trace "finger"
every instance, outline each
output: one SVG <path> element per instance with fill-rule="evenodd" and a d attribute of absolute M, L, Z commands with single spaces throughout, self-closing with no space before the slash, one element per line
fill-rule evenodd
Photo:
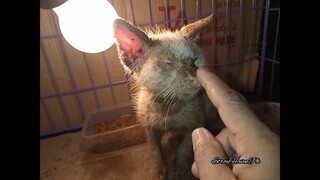
<path fill-rule="evenodd" d="M 246 133 L 251 131 L 255 131 L 261 127 L 266 128 L 258 119 L 254 113 L 250 110 L 244 97 L 239 93 L 232 89 L 226 84 L 217 76 L 213 73 L 203 68 L 199 68 L 197 71 L 197 77 L 200 83 L 206 91 L 210 99 L 215 106 L 218 110 L 219 114 L 225 125 L 229 128 L 232 133 L 236 134 L 245 132 Z"/>
<path fill-rule="evenodd" d="M 195 173 L 201 180 L 214 179 L 236 179 L 230 168 L 225 164 L 212 164 L 211 162 L 214 158 L 225 159 L 227 158 L 221 146 L 217 140 L 213 136 L 209 131 L 204 128 L 199 128 L 194 130 L 192 134 L 192 141 L 194 146 L 195 166 L 193 171 L 194 173 L 195 169 L 199 172 Z"/>
<path fill-rule="evenodd" d="M 195 163 L 195 161 L 192 165 L 192 169 L 191 167 L 192 172 L 195 177 L 199 178 L 199 175 L 197 167 Z"/>

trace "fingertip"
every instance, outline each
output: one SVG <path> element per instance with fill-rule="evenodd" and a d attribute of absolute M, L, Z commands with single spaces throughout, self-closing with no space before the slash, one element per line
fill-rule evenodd
<path fill-rule="evenodd" d="M 206 67 L 200 67 L 199 69 L 198 67 L 196 74 L 198 78 L 203 79 L 201 78 L 205 77 L 206 74 L 214 74 Z"/>
<path fill-rule="evenodd" d="M 195 161 L 192 165 L 191 170 L 194 176 L 198 178 L 199 178 L 199 174 Z"/>
<path fill-rule="evenodd" d="M 222 148 L 221 145 L 214 137 L 211 133 L 211 132 L 206 129 L 202 127 L 194 130 L 192 134 L 192 140 L 195 158 L 195 160 L 196 162 L 205 160 L 206 159 L 210 158 L 211 157 L 207 157 L 210 153 L 208 155 L 208 152 L 214 152 L 214 154 L 218 154 L 224 157 L 225 156 Z"/>
<path fill-rule="evenodd" d="M 205 137 L 204 131 L 203 129 L 205 128 L 200 127 L 202 128 L 198 128 L 194 130 L 193 129 L 192 135 L 192 139 L 193 147 L 194 151 L 196 147 L 197 146 L 201 143 L 202 143 Z"/>
<path fill-rule="evenodd" d="M 212 80 L 213 79 L 209 77 L 213 75 L 213 74 L 209 69 L 205 67 L 201 67 L 200 69 L 199 67 L 196 73 L 197 79 L 201 86 L 205 89 L 207 89 L 209 82 L 207 82 Z"/>
<path fill-rule="evenodd" d="M 197 70 L 197 77 L 200 72 L 200 74 L 203 73 L 204 70 L 205 72 L 205 67 L 199 67 Z"/>
<path fill-rule="evenodd" d="M 201 135 L 199 136 L 204 136 L 202 140 L 200 142 L 196 143 L 195 143 L 193 138 L 193 142 L 193 143 L 196 147 L 194 150 L 194 160 L 195 160 L 191 168 L 192 173 L 197 177 L 201 179 L 216 179 L 216 177 L 220 178 L 221 180 L 221 172 L 224 172 L 224 174 L 228 174 L 228 177 L 232 173 L 230 169 L 227 165 L 222 164 L 214 165 L 212 164 L 212 160 L 214 157 L 218 157 L 224 159 L 227 157 L 221 145 L 214 137 L 209 131 L 204 128 L 198 128 L 191 134 L 195 137 Z"/>
<path fill-rule="evenodd" d="M 192 140 L 194 148 L 205 141 L 215 141 L 215 140 L 213 136 L 208 130 L 203 127 L 199 127 L 201 128 L 198 128 L 194 130 L 193 129 L 192 136 Z"/>

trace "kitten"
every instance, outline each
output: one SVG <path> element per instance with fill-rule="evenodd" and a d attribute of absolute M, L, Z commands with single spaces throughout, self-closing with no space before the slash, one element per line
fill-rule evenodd
<path fill-rule="evenodd" d="M 196 79 L 196 71 L 198 67 L 205 65 L 205 58 L 199 43 L 200 35 L 203 29 L 208 25 L 212 23 L 213 15 L 212 15 L 186 26 L 175 32 L 168 31 L 159 33 L 151 33 L 147 34 L 123 19 L 117 19 L 114 23 L 114 33 L 120 59 L 126 73 L 130 75 L 136 85 L 137 93 L 133 97 L 138 120 L 147 130 L 148 138 L 149 142 L 152 146 L 158 167 L 159 178 L 176 180 L 177 179 L 195 179 L 191 172 L 191 166 L 193 162 L 193 151 L 191 138 L 191 134 L 193 130 L 199 127 L 204 127 L 209 121 L 211 125 L 207 128 L 216 134 L 223 128 L 223 124 L 218 121 L 219 117 L 217 111 Z"/>
<path fill-rule="evenodd" d="M 149 33 L 147 34 L 123 19 L 118 19 L 114 21 L 114 31 L 119 57 L 126 73 L 130 75 L 131 81 L 133 81 L 137 91 L 133 96 L 133 100 L 138 120 L 145 128 L 148 136 L 148 141 L 152 147 L 155 159 L 158 169 L 153 179 L 177 180 L 178 179 L 196 179 L 191 172 L 191 168 L 193 161 L 193 150 L 191 136 L 192 131 L 199 127 L 204 127 L 211 131 L 214 135 L 218 134 L 224 127 L 216 109 L 212 104 L 205 92 L 197 80 L 196 75 L 197 68 L 206 65 L 205 56 L 199 44 L 201 32 L 213 21 L 214 16 L 210 15 L 193 23 L 186 25 L 176 32 L 166 31 L 158 33 Z"/>

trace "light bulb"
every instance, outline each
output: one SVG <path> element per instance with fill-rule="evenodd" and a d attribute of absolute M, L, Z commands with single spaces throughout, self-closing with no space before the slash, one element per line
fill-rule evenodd
<path fill-rule="evenodd" d="M 104 51 L 110 47 L 114 44 L 115 40 L 113 36 L 113 22 L 118 16 L 116 12 L 110 3 L 106 0 L 69 0 L 52 10 L 58 15 L 59 19 L 59 24 L 61 32 L 63 36 L 70 45 L 79 50 L 83 52 L 90 53 L 98 53 Z"/>

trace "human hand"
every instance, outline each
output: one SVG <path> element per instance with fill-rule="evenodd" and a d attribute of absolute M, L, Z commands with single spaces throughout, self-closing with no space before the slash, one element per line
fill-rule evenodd
<path fill-rule="evenodd" d="M 215 137 L 205 128 L 199 128 L 193 131 L 192 135 L 192 139 L 194 150 L 195 161 L 192 166 L 192 171 L 194 175 L 202 180 L 213 179 L 219 180 L 226 179 L 276 179 L 280 179 L 280 138 L 265 125 L 258 118 L 251 110 L 242 95 L 232 89 L 213 73 L 203 68 L 197 69 L 197 79 L 206 91 L 211 101 L 218 110 L 220 116 L 226 127 Z M 246 160 L 253 157 L 258 158 L 251 164 L 232 164 L 231 166 L 226 164 L 219 164 L 218 158 L 225 160 L 229 160 L 235 151 L 240 160 Z"/>

